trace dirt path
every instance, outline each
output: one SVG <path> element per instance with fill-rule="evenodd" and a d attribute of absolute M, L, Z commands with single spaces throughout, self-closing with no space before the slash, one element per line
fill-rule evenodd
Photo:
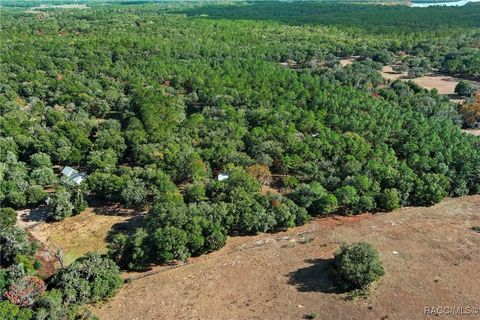
<path fill-rule="evenodd" d="M 463 129 L 465 130 L 461 130 L 467 133 L 469 133 L 476 136 L 480 136 L 480 129 Z"/>
<path fill-rule="evenodd" d="M 480 262 L 480 234 L 469 229 L 475 225 L 480 225 L 480 195 L 461 198 L 449 199 L 431 208 L 405 208 L 388 214 L 364 215 L 352 218 L 332 218 L 314 221 L 308 225 L 279 234 L 265 234 L 253 237 L 238 237 L 229 239 L 226 247 L 219 251 L 193 259 L 185 266 L 135 280 L 126 285 L 114 299 L 95 310 L 100 319 L 299 319 L 311 312 L 316 312 L 319 319 L 430 319 L 435 317 L 423 314 L 426 306 L 479 306 L 480 280 L 477 275 Z M 330 263 L 333 253 L 343 241 L 350 242 L 361 240 L 371 242 L 379 249 L 387 274 L 376 286 L 369 298 L 356 301 L 347 301 L 344 294 L 338 293 L 339 287 L 331 273 Z M 476 319 L 471 316 L 452 317 L 444 319 Z"/>

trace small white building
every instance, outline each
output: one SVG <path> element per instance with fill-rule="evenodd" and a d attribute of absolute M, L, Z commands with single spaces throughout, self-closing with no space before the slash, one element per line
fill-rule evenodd
<path fill-rule="evenodd" d="M 229 175 L 224 173 L 220 173 L 217 178 L 218 181 L 223 181 L 228 179 L 229 177 Z"/>
<path fill-rule="evenodd" d="M 61 172 L 67 179 L 69 181 L 78 185 L 80 185 L 86 178 L 86 174 L 78 172 L 78 171 L 68 166 L 65 166 Z"/>

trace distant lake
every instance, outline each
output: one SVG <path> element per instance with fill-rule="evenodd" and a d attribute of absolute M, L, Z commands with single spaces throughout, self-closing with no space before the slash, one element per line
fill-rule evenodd
<path fill-rule="evenodd" d="M 463 6 L 470 2 L 480 2 L 480 0 L 462 0 L 460 1 L 447 2 L 427 3 L 418 3 L 412 2 L 410 6 L 413 7 L 420 7 L 439 6 Z"/>

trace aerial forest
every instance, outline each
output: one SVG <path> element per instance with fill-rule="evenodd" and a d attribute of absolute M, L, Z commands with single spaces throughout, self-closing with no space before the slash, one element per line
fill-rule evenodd
<path fill-rule="evenodd" d="M 381 67 L 401 60 L 405 68 L 419 73 L 435 70 L 473 80 L 480 80 L 480 6 L 473 4 L 457 8 L 430 8 L 438 13 L 400 6 L 382 6 L 263 2 L 227 4 L 173 3 L 151 4 L 120 3 L 103 5 L 94 2 L 82 10 L 45 9 L 33 13 L 13 2 L 1 8 L 0 35 L 0 237 L 3 244 L 0 251 L 0 296 L 9 297 L 0 303 L 0 315 L 17 313 L 26 319 L 75 319 L 79 306 L 111 297 L 120 286 L 119 269 L 142 270 L 146 265 L 186 259 L 222 248 L 230 236 L 280 231 L 307 223 L 313 217 L 335 214 L 346 215 L 393 210 L 403 206 L 430 206 L 446 198 L 480 193 L 480 139 L 460 130 L 480 120 L 480 96 L 476 99 L 473 89 L 462 91 L 478 109 L 469 123 L 461 107 L 434 90 L 429 91 L 410 81 L 385 81 L 380 74 Z M 61 270 L 50 279 L 41 279 L 35 275 L 35 244 L 15 222 L 14 210 L 47 203 L 52 224 L 80 213 L 93 202 L 112 203 L 135 210 L 144 217 L 142 224 L 130 232 L 119 232 L 110 239 L 108 258 L 91 253 Z M 86 180 L 78 185 L 68 181 L 59 172 L 67 165 L 85 174 Z M 36 288 L 33 295 L 23 298 L 20 287 Z M 342 67 L 341 58 L 356 57 L 353 63 Z M 101 265 L 102 274 L 92 269 Z"/>

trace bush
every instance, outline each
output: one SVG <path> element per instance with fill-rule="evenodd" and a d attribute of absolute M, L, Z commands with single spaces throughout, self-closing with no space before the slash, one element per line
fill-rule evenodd
<path fill-rule="evenodd" d="M 193 182 L 195 183 L 190 184 L 185 187 L 185 193 L 184 197 L 186 202 L 199 202 L 207 199 L 206 196 L 206 191 L 205 186 L 201 183 L 197 182 Z"/>
<path fill-rule="evenodd" d="M 146 246 L 150 244 L 146 242 L 148 234 L 143 228 L 138 228 L 132 237 L 121 233 L 115 235 L 108 246 L 108 254 L 119 266 L 134 270 L 140 270 L 149 258 L 145 250 L 149 248 Z"/>
<path fill-rule="evenodd" d="M 28 307 L 33 305 L 38 297 L 44 293 L 46 289 L 45 283 L 40 278 L 33 276 L 26 276 L 16 280 L 10 287 L 8 291 L 3 295 L 12 303 L 24 307 Z"/>
<path fill-rule="evenodd" d="M 363 242 L 360 242 L 349 245 L 343 245 L 339 251 L 335 253 L 334 261 L 337 272 L 351 289 L 364 289 L 371 283 L 375 281 L 385 274 L 385 272 L 376 249 L 371 244 Z"/>
<path fill-rule="evenodd" d="M 455 89 L 455 93 L 456 93 L 461 96 L 469 97 L 473 95 L 475 93 L 475 89 L 468 81 L 464 80 L 460 80 L 458 84 L 456 85 Z"/>
<path fill-rule="evenodd" d="M 358 204 L 360 201 L 360 197 L 357 192 L 356 188 L 348 185 L 349 186 L 344 186 L 336 190 L 335 193 L 336 196 L 340 205 L 344 206 L 345 212 L 350 214 L 351 213 L 357 212 L 357 208 L 355 208 Z"/>
<path fill-rule="evenodd" d="M 297 187 L 299 183 L 298 179 L 294 176 L 290 176 L 288 175 L 283 177 L 282 178 L 282 183 L 283 187 L 288 188 L 293 188 Z"/>
<path fill-rule="evenodd" d="M 308 210 L 312 214 L 329 214 L 337 210 L 338 206 L 338 201 L 336 196 L 327 192 L 319 182 L 313 182 L 309 184 L 303 184 L 294 190 L 289 194 L 289 198 L 293 200 L 296 204 Z"/>
<path fill-rule="evenodd" d="M 31 164 L 32 168 L 38 169 L 39 168 L 52 167 L 52 164 L 50 156 L 48 154 L 40 152 L 41 153 L 36 153 L 31 156 L 30 159 Z"/>
<path fill-rule="evenodd" d="M 378 197 L 377 201 L 378 207 L 386 211 L 391 211 L 400 207 L 400 198 L 397 189 L 393 188 L 391 189 L 385 189 Z"/>
<path fill-rule="evenodd" d="M 57 289 L 54 289 L 47 292 L 39 298 L 36 304 L 35 309 L 35 320 L 95 320 L 99 319 L 91 314 L 91 312 L 82 306 L 78 305 L 68 305 L 64 304 L 63 299 L 63 295 L 61 291 Z"/>
<path fill-rule="evenodd" d="M 58 272 L 53 279 L 53 286 L 58 289 L 63 293 L 65 303 L 79 304 L 92 303 L 114 296 L 123 283 L 118 266 L 110 259 L 101 256 L 95 253 L 87 253 L 86 255 L 78 259 L 66 268 Z"/>
<path fill-rule="evenodd" d="M 412 196 L 412 203 L 419 205 L 426 205 L 424 206 L 432 205 L 439 202 L 448 195 L 448 191 L 450 187 L 450 182 L 448 178 L 443 175 L 439 174 L 427 173 L 428 174 L 423 174 L 416 179 L 415 183 L 414 192 Z"/>
<path fill-rule="evenodd" d="M 0 297 L 4 297 L 3 296 L 4 291 L 6 291 L 10 285 L 10 278 L 7 269 L 0 269 Z"/>
<path fill-rule="evenodd" d="M 249 166 L 247 169 L 248 174 L 255 178 L 255 179 L 263 185 L 267 185 L 271 182 L 272 178 L 272 175 L 268 167 L 263 165 L 257 164 L 256 164 Z"/>
<path fill-rule="evenodd" d="M 466 127 L 471 127 L 475 126 L 479 121 L 480 123 L 480 91 L 478 92 L 477 92 L 473 101 L 463 104 L 460 108 L 460 113 L 462 117 L 463 122 Z"/>

